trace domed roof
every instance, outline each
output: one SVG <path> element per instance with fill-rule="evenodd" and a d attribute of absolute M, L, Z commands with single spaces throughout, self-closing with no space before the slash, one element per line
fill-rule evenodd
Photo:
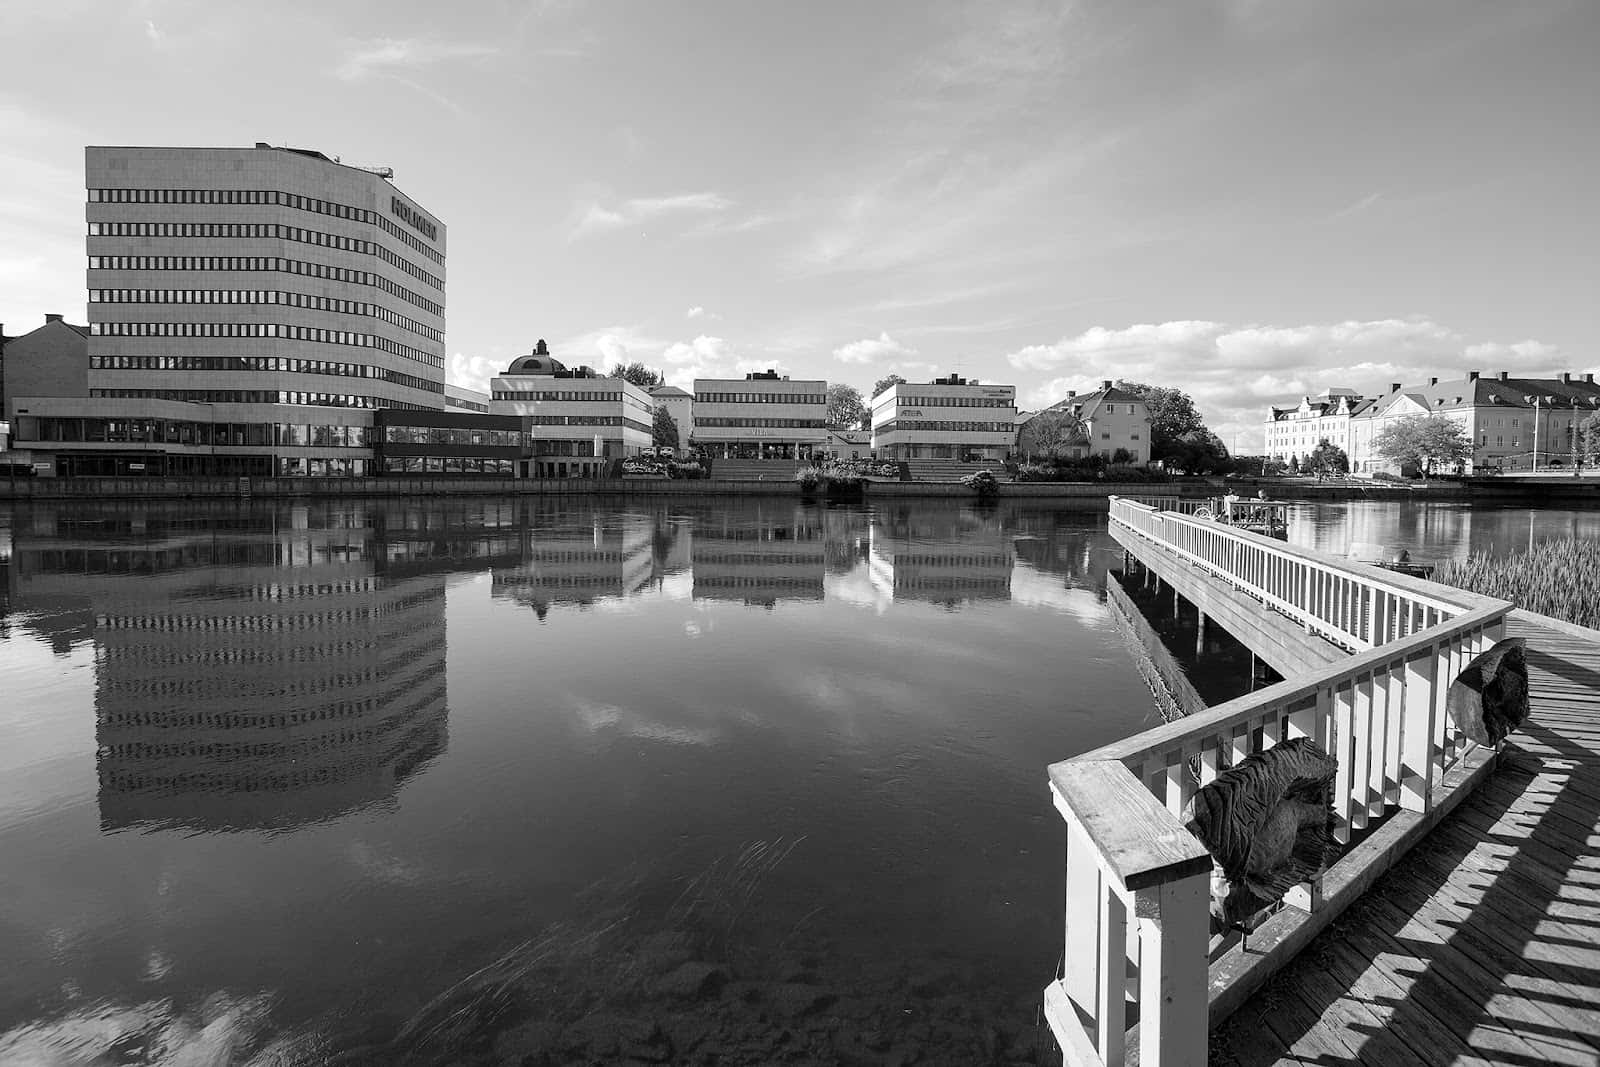
<path fill-rule="evenodd" d="M 514 360 L 507 369 L 506 375 L 550 375 L 568 370 L 564 364 L 548 355 L 527 355 Z"/>

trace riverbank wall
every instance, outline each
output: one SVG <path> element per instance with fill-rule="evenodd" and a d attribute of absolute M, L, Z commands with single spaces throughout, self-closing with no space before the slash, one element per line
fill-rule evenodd
<path fill-rule="evenodd" d="M 627 497 L 696 497 L 747 496 L 800 498 L 799 485 L 788 481 L 661 480 L 639 479 L 518 479 L 391 476 L 380 478 L 31 478 L 0 481 L 0 502 L 38 500 L 440 497 L 559 495 Z M 1231 490 L 1246 498 L 1264 490 L 1271 499 L 1281 501 L 1414 500 L 1508 505 L 1600 507 L 1600 479 L 1515 479 L 1502 478 L 1409 485 L 1377 482 L 1365 484 L 1237 479 L 1155 483 L 1000 483 L 1000 499 L 1073 501 L 1104 510 L 1109 495 L 1210 498 Z M 867 487 L 866 500 L 946 498 L 976 501 L 975 491 L 956 483 L 873 481 Z"/>

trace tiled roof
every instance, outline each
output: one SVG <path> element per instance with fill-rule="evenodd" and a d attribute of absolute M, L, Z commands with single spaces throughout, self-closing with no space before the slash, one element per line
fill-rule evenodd
<path fill-rule="evenodd" d="M 650 388 L 648 391 L 651 396 L 658 397 L 690 397 L 693 395 L 681 388 L 670 386 L 656 386 Z"/>

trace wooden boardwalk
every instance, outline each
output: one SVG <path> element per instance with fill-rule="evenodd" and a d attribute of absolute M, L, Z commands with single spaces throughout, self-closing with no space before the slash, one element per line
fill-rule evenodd
<path fill-rule="evenodd" d="M 1364 1064 L 1373 1067 L 1426 1064 L 1600 1065 L 1600 643 L 1537 625 L 1514 612 L 1506 633 L 1527 638 L 1533 719 L 1509 743 L 1493 776 L 1289 965 L 1211 1035 L 1211 1064 Z"/>

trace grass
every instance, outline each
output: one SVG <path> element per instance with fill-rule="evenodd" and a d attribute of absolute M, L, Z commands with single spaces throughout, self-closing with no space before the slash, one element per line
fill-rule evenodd
<path fill-rule="evenodd" d="M 1589 627 L 1600 628 L 1600 543 L 1577 539 L 1548 540 L 1530 550 L 1503 557 L 1474 555 L 1463 561 L 1445 560 L 1434 571 L 1433 580 L 1484 595 L 1507 600 L 1526 610 Z"/>

